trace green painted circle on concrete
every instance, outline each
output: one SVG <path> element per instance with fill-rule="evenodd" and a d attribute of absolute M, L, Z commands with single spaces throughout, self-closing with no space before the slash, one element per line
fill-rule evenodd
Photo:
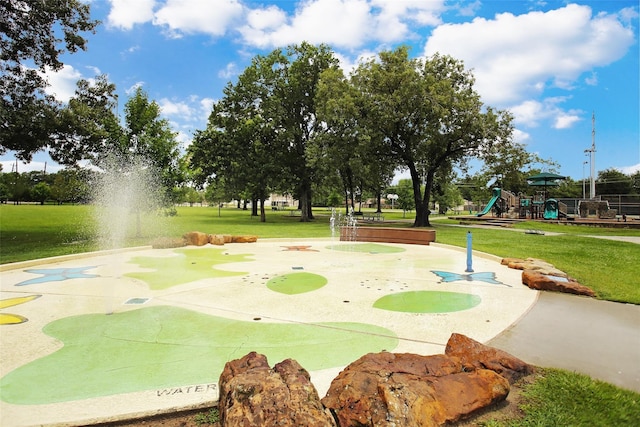
<path fill-rule="evenodd" d="M 289 295 L 299 294 L 314 291 L 326 285 L 327 279 L 323 276 L 311 273 L 301 272 L 277 276 L 271 279 L 267 283 L 267 287 L 273 291 Z"/>
<path fill-rule="evenodd" d="M 413 291 L 390 294 L 379 299 L 372 305 L 376 308 L 392 311 L 418 313 L 442 313 L 460 311 L 472 308 L 480 304 L 481 298 L 477 295 L 465 293 L 434 291 Z"/>

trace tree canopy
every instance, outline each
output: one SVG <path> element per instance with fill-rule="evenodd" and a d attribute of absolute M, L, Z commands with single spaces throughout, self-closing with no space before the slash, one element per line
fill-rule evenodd
<path fill-rule="evenodd" d="M 302 214 L 301 221 L 309 221 L 312 217 L 311 203 L 313 186 L 320 178 L 318 157 L 314 157 L 313 143 L 320 133 L 322 123 L 317 119 L 316 106 L 316 93 L 322 71 L 338 65 L 332 51 L 325 45 L 315 46 L 305 43 L 282 49 L 277 49 L 265 56 L 259 55 L 253 58 L 251 65 L 241 74 L 236 85 L 230 84 L 224 89 L 224 97 L 214 105 L 206 130 L 197 134 L 191 149 L 191 158 L 194 166 L 200 168 L 207 177 L 224 177 L 227 186 L 235 186 L 237 191 L 247 191 L 253 200 L 263 200 L 274 190 L 294 194 L 299 200 Z M 260 217 L 264 221 L 264 210 Z"/>
<path fill-rule="evenodd" d="M 470 157 L 497 159 L 501 153 L 511 153 L 515 159 L 524 149 L 512 142 L 512 115 L 483 104 L 474 89 L 474 78 L 462 62 L 443 54 L 424 59 L 410 59 L 406 47 L 380 53 L 378 57 L 362 63 L 348 79 L 343 75 L 331 50 L 326 46 L 314 46 L 304 43 L 284 50 L 277 49 L 267 56 L 257 56 L 239 78 L 237 84 L 227 86 L 224 97 L 214 107 L 206 130 L 198 134 L 192 146 L 191 160 L 210 177 L 224 177 L 226 185 L 234 184 L 258 197 L 273 189 L 291 193 L 300 200 L 303 222 L 312 218 L 310 202 L 313 186 L 332 176 L 338 176 L 346 202 L 354 203 L 354 195 L 369 191 L 380 197 L 398 167 L 410 172 L 416 216 L 414 227 L 429 226 L 429 204 L 435 187 L 442 195 L 455 193 L 447 185 L 455 167 L 464 168 Z M 269 170 L 268 176 L 262 175 L 259 171 Z M 451 204 L 460 198 L 454 195 Z M 257 181 L 264 187 L 255 188 Z"/>
<path fill-rule="evenodd" d="M 0 0 L 0 153 L 15 149 L 17 158 L 28 161 L 34 153 L 50 145 L 56 145 L 57 111 L 59 106 L 54 99 L 46 94 L 44 90 L 48 84 L 42 74 L 49 70 L 58 71 L 64 66 L 59 57 L 66 52 L 73 52 L 86 49 L 86 41 L 80 33 L 93 31 L 99 22 L 90 19 L 90 5 L 78 0 L 54 0 L 40 1 L 18 0 Z"/>

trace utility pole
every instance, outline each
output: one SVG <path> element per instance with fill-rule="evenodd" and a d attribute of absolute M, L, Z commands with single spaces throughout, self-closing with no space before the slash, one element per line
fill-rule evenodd
<path fill-rule="evenodd" d="M 595 154 L 596 150 L 595 143 L 595 111 L 592 114 L 592 144 L 590 152 L 591 152 L 591 174 L 590 189 L 590 193 L 591 199 L 594 199 L 596 195 L 595 186 Z"/>

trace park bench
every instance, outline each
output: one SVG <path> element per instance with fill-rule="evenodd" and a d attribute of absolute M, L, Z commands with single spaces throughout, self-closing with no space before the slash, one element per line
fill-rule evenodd
<path fill-rule="evenodd" d="M 376 212 L 365 216 L 364 220 L 368 222 L 373 222 L 377 221 L 382 222 L 384 221 L 384 218 L 381 212 Z"/>

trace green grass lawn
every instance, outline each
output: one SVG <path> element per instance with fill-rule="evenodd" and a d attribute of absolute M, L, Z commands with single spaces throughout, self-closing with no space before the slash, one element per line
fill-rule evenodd
<path fill-rule="evenodd" d="M 597 229 L 582 227 L 553 226 L 554 231 L 570 230 L 572 234 L 552 235 L 540 235 L 497 229 L 489 229 L 454 227 L 434 222 L 437 242 L 465 247 L 468 230 L 472 231 L 473 241 L 473 249 L 503 257 L 526 258 L 530 257 L 542 259 L 553 264 L 596 292 L 599 299 L 640 304 L 640 286 L 637 279 L 640 275 L 640 245 L 632 243 L 586 237 L 574 232 L 581 231 L 586 235 L 594 233 Z M 634 235 L 637 230 L 618 230 L 617 235 Z"/>
<path fill-rule="evenodd" d="M 640 236 L 640 230 L 627 230 L 555 225 L 551 223 L 524 223 L 516 227 L 548 231 L 544 236 L 500 229 L 484 229 L 454 226 L 458 221 L 445 220 L 433 221 L 437 242 L 465 247 L 467 231 L 472 230 L 473 249 L 503 257 L 540 258 L 553 264 L 596 291 L 601 299 L 640 304 L 640 287 L 637 279 L 640 275 L 640 246 L 636 244 L 585 237 L 591 235 L 611 235 Z M 640 425 L 640 394 L 624 390 L 579 374 L 558 370 L 545 370 L 544 375 L 525 388 L 526 400 L 523 417 L 513 420 L 490 422 L 483 425 L 502 426 L 533 426 L 564 425 L 581 426 Z M 0 205 L 0 264 L 101 249 L 99 228 L 94 218 L 94 206 L 17 205 Z M 149 244 L 158 237 L 179 237 L 187 231 L 200 231 L 211 234 L 249 234 L 264 238 L 330 237 L 329 212 L 325 208 L 314 211 L 316 218 L 312 223 L 302 223 L 287 211 L 268 211 L 266 223 L 262 223 L 248 211 L 232 208 L 178 207 L 176 216 L 144 215 L 139 234 L 132 214 L 124 246 L 130 247 Z M 386 226 L 411 226 L 414 213 L 384 212 L 385 222 Z M 564 233 L 555 237 L 551 232 Z"/>

